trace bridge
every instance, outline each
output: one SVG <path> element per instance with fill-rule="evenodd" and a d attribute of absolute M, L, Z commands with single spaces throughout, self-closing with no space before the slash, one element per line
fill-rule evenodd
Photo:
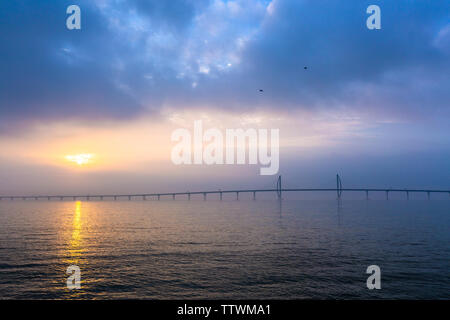
<path fill-rule="evenodd" d="M 343 191 L 352 192 L 364 192 L 368 201 L 370 192 L 381 192 L 385 193 L 386 200 L 389 200 L 389 193 L 402 193 L 406 195 L 406 199 L 409 200 L 412 193 L 426 193 L 429 200 L 432 193 L 448 193 L 450 196 L 450 190 L 415 189 L 375 188 L 343 188 L 340 176 L 336 174 L 336 188 L 282 188 L 282 181 L 280 175 L 277 180 L 276 188 L 272 189 L 247 189 L 225 190 L 217 190 L 188 192 L 154 193 L 132 194 L 109 194 L 87 195 L 43 195 L 13 196 L 0 196 L 0 200 L 50 200 L 54 199 L 65 200 L 87 200 L 102 200 L 106 199 L 111 200 L 126 199 L 131 200 L 140 199 L 144 200 L 151 199 L 155 199 L 159 200 L 163 197 L 175 200 L 177 196 L 179 197 L 183 196 L 190 200 L 192 195 L 203 195 L 203 199 L 206 200 L 208 194 L 218 194 L 221 201 L 224 194 L 235 194 L 237 200 L 239 200 L 239 195 L 245 193 L 253 194 L 254 201 L 257 193 L 275 193 L 278 199 L 282 200 L 282 194 L 286 192 L 336 192 L 337 198 L 341 199 Z"/>

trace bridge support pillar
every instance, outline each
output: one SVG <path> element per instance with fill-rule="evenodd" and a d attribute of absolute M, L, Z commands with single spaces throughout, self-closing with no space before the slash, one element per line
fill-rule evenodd
<path fill-rule="evenodd" d="M 253 200 L 256 200 L 256 192 L 253 192 Z"/>
<path fill-rule="evenodd" d="M 369 200 L 369 191 L 368 190 L 364 191 L 366 192 L 366 200 Z"/>
<path fill-rule="evenodd" d="M 386 190 L 386 200 L 389 200 L 389 192 L 390 191 Z"/>
<path fill-rule="evenodd" d="M 159 201 L 160 199 L 160 195 L 158 193 L 157 198 Z"/>
<path fill-rule="evenodd" d="M 428 200 L 430 200 L 430 192 L 428 190 L 427 195 Z"/>
<path fill-rule="evenodd" d="M 114 196 L 114 200 L 117 200 L 117 196 Z"/>
<path fill-rule="evenodd" d="M 192 194 L 188 193 L 188 200 L 191 200 L 191 195 Z"/>
<path fill-rule="evenodd" d="M 143 196 L 143 200 L 145 201 L 146 200 L 146 196 L 144 194 Z"/>
<path fill-rule="evenodd" d="M 207 195 L 206 193 L 203 193 L 203 200 L 206 201 Z"/>
<path fill-rule="evenodd" d="M 131 196 L 128 196 L 128 200 L 130 201 L 131 200 Z"/>
<path fill-rule="evenodd" d="M 222 192 L 220 192 L 220 200 L 222 200 Z"/>
<path fill-rule="evenodd" d="M 406 191 L 407 200 L 409 200 L 409 191 Z"/>
<path fill-rule="evenodd" d="M 172 194 L 172 199 L 175 200 L 175 194 Z"/>
<path fill-rule="evenodd" d="M 236 192 L 236 200 L 239 200 L 239 192 Z"/>

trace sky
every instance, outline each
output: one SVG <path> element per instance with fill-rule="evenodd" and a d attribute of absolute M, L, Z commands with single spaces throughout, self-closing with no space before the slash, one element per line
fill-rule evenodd
<path fill-rule="evenodd" d="M 172 147 L 171 134 L 177 128 L 192 128 L 194 121 L 202 120 L 205 127 L 226 128 L 276 128 L 280 130 L 280 170 L 287 187 L 334 187 L 336 173 L 340 173 L 345 187 L 450 188 L 450 2 L 446 0 L 423 1 L 253 0 L 170 0 L 81 0 L 61 1 L 19 0 L 0 2 L 0 194 L 94 193 L 155 192 L 245 187 L 273 187 L 277 176 L 260 176 L 258 165 L 173 165 L 170 156 Z M 81 10 L 81 30 L 66 29 L 67 6 L 77 4 Z M 366 8 L 373 3 L 381 8 L 381 30 L 368 30 Z M 88 163 L 80 165 L 67 159 L 69 155 L 92 154 Z"/>

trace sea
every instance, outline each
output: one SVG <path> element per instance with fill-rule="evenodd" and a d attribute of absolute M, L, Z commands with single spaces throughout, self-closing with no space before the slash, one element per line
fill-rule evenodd
<path fill-rule="evenodd" d="M 80 201 L 38 200 L 0 200 L 0 299 L 450 299 L 450 200 L 292 200 L 250 199 L 238 200 L 160 200 Z M 368 289 L 367 280 L 373 274 L 367 270 L 370 266 L 377 266 L 379 270 L 380 289 Z M 68 280 L 73 274 L 73 266 L 79 270 L 79 288 L 69 287 Z"/>

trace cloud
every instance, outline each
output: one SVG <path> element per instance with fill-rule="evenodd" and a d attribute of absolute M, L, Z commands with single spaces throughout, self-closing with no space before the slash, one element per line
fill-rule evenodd
<path fill-rule="evenodd" d="M 0 134 L 15 132 L 19 128 L 26 129 L 31 123 L 72 119 L 96 123 L 103 120 L 123 121 L 147 112 L 157 113 L 164 107 L 178 108 L 203 107 L 239 110 L 270 109 L 346 109 L 377 117 L 407 117 L 414 119 L 448 116 L 450 61 L 448 24 L 450 8 L 447 1 L 377 1 L 382 13 L 382 29 L 374 31 L 365 27 L 366 7 L 374 1 L 346 2 L 334 0 L 322 1 L 265 0 L 159 1 L 125 1 L 113 0 L 79 1 L 82 13 L 82 31 L 69 31 L 65 27 L 67 1 L 52 3 L 27 0 L 19 2 L 1 2 L 0 17 L 3 31 L 0 35 Z"/>
<path fill-rule="evenodd" d="M 337 108 L 341 106 L 385 112 L 395 110 L 401 113 L 414 113 L 425 107 L 422 103 L 427 103 L 427 113 L 444 107 L 449 97 L 447 88 L 449 84 L 449 54 L 432 45 L 437 34 L 444 34 L 441 28 L 448 22 L 448 5 L 443 2 L 394 2 L 380 2 L 382 13 L 382 29 L 376 31 L 368 30 L 365 25 L 367 2 L 313 1 L 275 1 L 271 10 L 256 38 L 249 42 L 241 58 L 246 72 L 233 74 L 221 82 L 223 89 L 225 82 L 233 84 L 226 92 L 227 96 L 234 94 L 239 103 L 262 104 L 257 98 L 248 94 L 258 86 L 264 88 L 266 103 L 277 107 L 296 108 Z M 219 86 L 215 84 L 207 87 L 208 92 Z"/>

